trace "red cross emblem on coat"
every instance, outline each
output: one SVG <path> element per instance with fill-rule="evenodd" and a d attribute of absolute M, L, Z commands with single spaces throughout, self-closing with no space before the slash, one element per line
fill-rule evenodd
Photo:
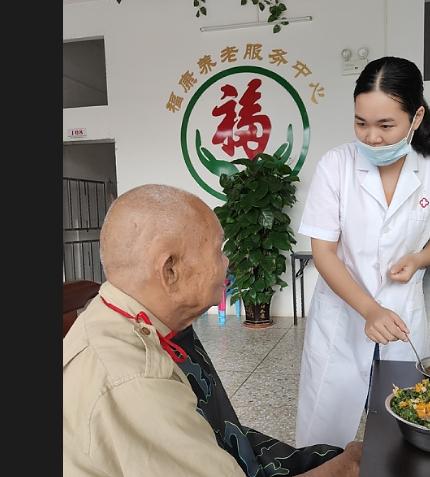
<path fill-rule="evenodd" d="M 425 197 L 423 197 L 419 202 L 419 203 L 422 208 L 426 208 L 430 203 L 428 199 Z"/>

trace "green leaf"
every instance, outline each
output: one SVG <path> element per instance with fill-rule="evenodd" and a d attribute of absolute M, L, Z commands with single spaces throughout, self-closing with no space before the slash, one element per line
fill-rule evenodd
<path fill-rule="evenodd" d="M 265 7 L 264 3 L 259 2 L 261 3 L 258 4 L 260 11 L 264 11 Z"/>
<path fill-rule="evenodd" d="M 287 223 L 283 222 L 285 223 L 276 223 L 273 228 L 274 231 L 279 232 L 288 233 L 288 227 Z"/>
<path fill-rule="evenodd" d="M 267 255 L 262 258 L 261 263 L 260 261 L 261 266 L 265 271 L 270 273 L 274 271 L 276 267 L 276 261 L 274 257 L 270 255 Z"/>
<path fill-rule="evenodd" d="M 251 262 L 253 266 L 258 266 L 260 263 L 263 257 L 262 252 L 259 250 L 253 250 L 255 251 L 251 251 L 248 258 L 249 258 L 250 264 Z"/>
<path fill-rule="evenodd" d="M 225 219 L 222 220 L 225 222 L 225 225 L 230 224 L 232 224 L 236 222 L 236 218 L 233 216 L 229 214 L 227 215 L 226 215 Z"/>
<path fill-rule="evenodd" d="M 237 245 L 239 246 L 243 249 L 247 251 L 254 250 L 255 248 L 254 244 L 255 236 L 251 235 L 251 236 L 244 239 Z"/>
<path fill-rule="evenodd" d="M 257 209 L 251 209 L 249 212 L 248 211 L 244 217 L 249 223 L 254 224 L 258 224 L 259 212 Z"/>
<path fill-rule="evenodd" d="M 200 11 L 198 10 L 196 14 L 196 17 L 199 17 L 200 15 Z"/>
<path fill-rule="evenodd" d="M 265 278 L 266 286 L 267 288 L 271 288 L 275 285 L 276 285 L 278 278 L 276 275 L 272 274 L 268 275 L 267 274 Z"/>
<path fill-rule="evenodd" d="M 254 191 L 252 191 L 246 195 L 243 199 L 243 203 L 247 205 L 257 205 L 260 200 L 265 197 L 268 192 L 268 184 L 263 182 L 260 182 L 257 189 Z"/>
<path fill-rule="evenodd" d="M 264 240 L 262 245 L 264 249 L 268 250 L 273 248 L 273 244 L 271 236 L 270 236 L 265 239 Z"/>
<path fill-rule="evenodd" d="M 242 280 L 241 284 L 241 288 L 248 288 L 255 282 L 255 278 L 251 273 L 246 279 Z"/>
<path fill-rule="evenodd" d="M 230 162 L 234 164 L 245 165 L 243 166 L 249 167 L 252 163 L 253 162 L 246 158 L 239 158 L 241 159 L 236 159 Z"/>
<path fill-rule="evenodd" d="M 261 209 L 262 209 L 270 206 L 271 200 L 271 195 L 269 192 L 265 197 L 261 199 L 258 203 L 252 205 Z"/>
<path fill-rule="evenodd" d="M 197 7 L 199 6 L 199 0 L 194 0 L 194 6 Z"/>
<path fill-rule="evenodd" d="M 252 271 L 254 267 L 253 266 L 249 260 L 245 258 L 244 258 L 237 264 L 236 269 L 237 275 L 239 281 L 240 277 L 240 276 L 249 275 L 250 271 Z"/>
<path fill-rule="evenodd" d="M 259 185 L 259 181 L 257 180 L 253 180 L 255 181 L 250 181 L 247 185 L 249 189 L 254 190 L 254 191 L 257 190 L 257 189 Z"/>
<path fill-rule="evenodd" d="M 207 7 L 202 7 L 201 6 L 200 11 L 203 15 L 206 15 L 206 11 L 207 13 L 206 8 Z"/>
<path fill-rule="evenodd" d="M 251 288 L 251 289 L 244 293 L 242 299 L 243 297 L 243 302 L 247 304 L 255 303 L 255 301 L 257 297 L 257 292 L 254 290 L 256 289 Z M 245 299 L 246 296 L 246 301 Z"/>
<path fill-rule="evenodd" d="M 260 153 L 256 155 L 255 158 L 259 160 L 261 159 L 264 161 L 262 162 L 268 163 L 270 164 L 273 160 L 272 156 L 268 154 L 264 153 Z"/>
<path fill-rule="evenodd" d="M 244 227 L 246 228 L 241 227 L 241 229 L 237 236 L 237 240 L 241 240 L 246 238 L 255 233 L 253 229 L 250 227 Z"/>
<path fill-rule="evenodd" d="M 270 177 L 264 177 L 263 180 L 268 184 L 270 192 L 277 192 L 282 189 L 283 185 L 282 184 L 282 180 L 272 176 L 268 176 Z"/>
<path fill-rule="evenodd" d="M 284 250 L 289 250 L 291 247 L 291 243 L 286 234 L 282 233 L 273 232 L 271 236 L 271 238 L 273 245 L 274 246 L 279 249 Z"/>
<path fill-rule="evenodd" d="M 241 0 L 241 5 L 246 5 L 247 4 L 247 0 Z"/>
<path fill-rule="evenodd" d="M 277 33 L 281 30 L 281 26 L 278 24 L 276 24 L 273 28 L 273 33 Z"/>
<path fill-rule="evenodd" d="M 278 194 L 276 194 L 272 196 L 272 205 L 277 208 L 281 210 L 284 205 L 284 203 L 282 197 Z"/>
<path fill-rule="evenodd" d="M 225 225 L 224 230 L 226 236 L 229 237 L 235 236 L 239 231 L 240 229 L 240 224 L 237 222 L 233 222 L 235 223 L 227 224 Z"/>
<path fill-rule="evenodd" d="M 236 246 L 232 240 L 230 239 L 225 242 L 223 249 L 224 252 L 233 252 L 237 250 Z"/>
<path fill-rule="evenodd" d="M 285 266 L 286 260 L 286 259 L 285 255 L 281 254 L 280 254 L 276 256 L 276 262 L 277 266 Z"/>
<path fill-rule="evenodd" d="M 259 0 L 252 0 L 252 2 L 255 6 L 257 4 Z"/>
<path fill-rule="evenodd" d="M 276 221 L 281 224 L 285 223 L 288 224 L 290 223 L 290 218 L 284 212 L 277 210 L 274 211 L 274 216 Z"/>
<path fill-rule="evenodd" d="M 265 282 L 264 280 L 260 278 L 254 284 L 253 288 L 258 292 L 260 292 L 266 288 Z"/>
<path fill-rule="evenodd" d="M 274 219 L 274 215 L 272 211 L 267 209 L 263 209 L 261 212 L 259 219 L 259 224 L 261 224 L 264 228 L 269 229 L 271 229 L 273 225 Z"/>
<path fill-rule="evenodd" d="M 253 234 L 249 237 L 253 245 L 253 249 L 260 248 L 261 246 L 261 238 L 260 233 L 255 233 L 257 234 Z"/>
<path fill-rule="evenodd" d="M 230 304 L 233 304 L 241 298 L 240 293 L 241 292 L 235 292 L 237 293 L 233 293 L 230 297 Z"/>
<path fill-rule="evenodd" d="M 268 290 L 263 291 L 265 292 L 259 293 L 257 295 L 256 300 L 257 304 L 266 304 L 270 303 L 272 297 L 274 292 L 270 289 Z"/>
<path fill-rule="evenodd" d="M 214 208 L 214 211 L 222 225 L 228 219 L 230 212 L 228 209 L 223 206 L 222 206 Z"/>

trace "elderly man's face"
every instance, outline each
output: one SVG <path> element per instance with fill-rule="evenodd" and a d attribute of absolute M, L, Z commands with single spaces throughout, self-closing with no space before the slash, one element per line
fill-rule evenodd
<path fill-rule="evenodd" d="M 185 273 L 182 278 L 181 290 L 182 290 L 184 301 L 189 308 L 191 312 L 204 313 L 210 306 L 217 305 L 221 301 L 228 264 L 228 260 L 222 250 L 224 238 L 223 230 L 216 216 L 212 212 L 206 216 L 209 218 L 203 227 L 199 227 L 196 231 L 196 237 L 189 241 L 187 254 L 188 258 L 185 259 Z"/>

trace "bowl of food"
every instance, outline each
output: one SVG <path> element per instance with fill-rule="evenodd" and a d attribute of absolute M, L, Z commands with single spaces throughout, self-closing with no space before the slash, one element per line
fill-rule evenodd
<path fill-rule="evenodd" d="M 411 444 L 424 451 L 430 452 L 430 380 L 427 377 L 412 387 L 404 388 L 400 388 L 394 385 L 393 392 L 386 398 L 385 403 L 386 410 L 396 419 L 403 437 Z"/>
<path fill-rule="evenodd" d="M 423 368 L 418 360 L 416 363 L 416 369 L 422 374 L 427 377 L 430 377 L 430 356 L 424 358 L 420 359 L 423 366 Z"/>

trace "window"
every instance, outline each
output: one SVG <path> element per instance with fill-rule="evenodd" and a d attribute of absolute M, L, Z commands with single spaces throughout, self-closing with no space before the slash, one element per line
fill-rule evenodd
<path fill-rule="evenodd" d="M 107 96 L 105 52 L 104 39 L 93 39 L 91 40 L 63 42 L 63 108 L 71 108 L 104 105 L 108 105 Z"/>

